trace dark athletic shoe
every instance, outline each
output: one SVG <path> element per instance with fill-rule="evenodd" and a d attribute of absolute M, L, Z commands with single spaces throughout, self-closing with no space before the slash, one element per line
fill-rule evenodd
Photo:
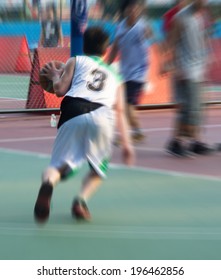
<path fill-rule="evenodd" d="M 113 141 L 113 145 L 117 147 L 119 147 L 121 144 L 121 139 L 117 137 L 117 139 L 116 137 Z"/>
<path fill-rule="evenodd" d="M 53 188 L 51 184 L 47 182 L 48 183 L 43 183 L 39 191 L 39 192 L 34 209 L 34 214 L 36 221 L 40 222 L 41 223 L 46 222 L 47 218 L 48 219 L 50 212 L 50 203 L 53 191 Z"/>
<path fill-rule="evenodd" d="M 188 155 L 188 154 L 186 150 L 180 142 L 181 141 L 179 141 L 175 139 L 176 140 L 172 140 L 168 145 L 166 149 L 166 150 L 168 153 L 173 155 L 177 157 L 187 157 Z"/>
<path fill-rule="evenodd" d="M 77 198 L 73 201 L 72 210 L 72 216 L 79 220 L 87 220 L 87 221 L 91 220 L 91 216 L 87 206 L 84 200 L 79 198 Z"/>
<path fill-rule="evenodd" d="M 144 138 L 145 140 L 145 135 L 140 132 L 136 132 L 132 134 L 131 137 L 132 143 L 135 144 L 143 142 Z M 121 146 L 121 139 L 118 137 L 114 139 L 113 144 L 113 145 L 118 147 Z"/>
<path fill-rule="evenodd" d="M 214 149 L 210 147 L 206 144 L 201 142 L 195 142 L 191 144 L 189 148 L 189 151 L 196 154 L 202 155 L 206 155 L 211 154 L 214 150 Z"/>
<path fill-rule="evenodd" d="M 132 142 L 135 143 L 139 143 L 143 141 L 145 137 L 144 134 L 143 134 L 140 132 L 136 132 L 132 134 Z"/>
<path fill-rule="evenodd" d="M 221 143 L 218 143 L 214 144 L 214 151 L 220 152 L 221 150 Z"/>

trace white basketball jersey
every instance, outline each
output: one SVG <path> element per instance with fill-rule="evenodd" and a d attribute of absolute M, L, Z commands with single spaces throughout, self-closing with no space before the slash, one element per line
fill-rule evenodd
<path fill-rule="evenodd" d="M 65 96 L 77 97 L 85 99 L 89 101 L 99 103 L 111 108 L 115 104 L 116 100 L 117 89 L 121 81 L 120 77 L 109 65 L 104 63 L 100 57 L 94 56 L 76 56 L 76 62 L 74 74 L 71 86 L 69 90 Z"/>

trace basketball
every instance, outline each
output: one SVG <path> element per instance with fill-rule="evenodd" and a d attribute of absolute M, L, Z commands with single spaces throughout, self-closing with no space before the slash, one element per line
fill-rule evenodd
<path fill-rule="evenodd" d="M 39 73 L 39 83 L 42 88 L 46 91 L 50 93 L 54 93 L 53 82 L 43 75 L 41 74 L 44 74 L 44 68 L 45 64 L 41 69 Z M 64 68 L 65 64 L 63 62 L 59 61 L 53 61 L 55 65 L 55 66 L 57 69 Z"/>

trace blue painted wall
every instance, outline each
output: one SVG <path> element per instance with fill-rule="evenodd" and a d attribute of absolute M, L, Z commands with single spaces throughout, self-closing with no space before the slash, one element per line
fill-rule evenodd
<path fill-rule="evenodd" d="M 41 28 L 41 26 L 39 22 L 7 22 L 5 23 L 0 23 L 0 36 L 21 36 L 26 35 L 26 36 L 29 46 L 31 49 L 37 47 L 40 36 Z M 107 22 L 107 23 L 100 25 L 103 26 L 110 34 L 111 40 L 113 40 L 114 33 L 115 29 L 115 25 Z M 64 36 L 70 36 L 70 23 L 68 22 L 62 22 L 62 31 Z M 92 21 L 94 22 L 89 21 L 89 25 L 102 24 L 95 21 Z"/>
<path fill-rule="evenodd" d="M 40 36 L 41 27 L 39 22 L 4 22 L 0 24 L 0 36 L 21 36 L 26 35 L 30 49 L 37 47 Z M 163 39 L 164 35 L 162 32 L 162 20 L 153 20 L 150 21 L 153 32 L 155 36 L 155 40 L 159 41 Z M 89 21 L 88 26 L 97 24 L 104 27 L 106 31 L 110 34 L 111 41 L 113 40 L 116 27 L 116 24 L 111 23 L 111 22 Z M 214 25 L 214 33 L 213 38 L 221 38 L 221 21 L 217 21 Z M 70 22 L 62 22 L 62 30 L 64 36 L 70 36 Z"/>
<path fill-rule="evenodd" d="M 21 36 L 26 35 L 28 42 L 29 46 L 31 49 L 37 47 L 40 36 L 41 28 L 41 26 L 39 22 L 30 22 L 26 23 L 22 22 L 8 22 L 6 23 L 1 23 L 0 26 L 0 36 Z M 70 26 L 69 22 L 66 22 L 62 23 L 62 29 L 64 36 L 69 36 L 70 32 Z"/>

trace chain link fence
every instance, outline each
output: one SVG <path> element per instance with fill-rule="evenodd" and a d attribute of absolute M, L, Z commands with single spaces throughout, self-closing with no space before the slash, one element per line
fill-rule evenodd
<path fill-rule="evenodd" d="M 59 108 L 60 100 L 48 93 L 43 91 L 39 85 L 38 78 L 39 69 L 47 62 L 51 60 L 59 60 L 65 62 L 70 55 L 70 0 L 64 0 L 49 1 L 45 0 L 0 0 L 0 7 L 0 101 L 0 112 L 6 112 L 38 110 L 42 110 L 50 108 Z M 144 11 L 144 16 L 148 21 L 153 32 L 153 39 L 148 44 L 150 56 L 150 80 L 147 82 L 146 91 L 140 105 L 142 106 L 161 105 L 167 105 L 172 103 L 170 91 L 170 81 L 158 76 L 158 68 L 161 57 L 156 46 L 164 39 L 162 15 L 174 4 L 174 1 L 156 1 L 146 0 L 147 7 Z M 87 0 L 88 10 L 88 26 L 97 24 L 104 27 L 110 36 L 111 42 L 114 40 L 114 36 L 118 21 L 120 20 L 120 0 Z M 44 19 L 46 9 L 49 4 L 53 7 L 53 15 L 60 24 L 62 32 L 62 44 L 55 47 L 47 48 L 43 48 L 40 43 L 41 39 L 41 24 Z M 211 4 L 209 7 L 213 20 L 213 30 L 212 34 L 217 55 L 221 57 L 221 1 Z M 214 69 L 215 78 L 214 83 L 208 85 L 205 91 L 208 95 L 207 101 L 211 102 L 221 102 L 221 75 L 216 73 L 221 73 L 220 66 Z"/>

